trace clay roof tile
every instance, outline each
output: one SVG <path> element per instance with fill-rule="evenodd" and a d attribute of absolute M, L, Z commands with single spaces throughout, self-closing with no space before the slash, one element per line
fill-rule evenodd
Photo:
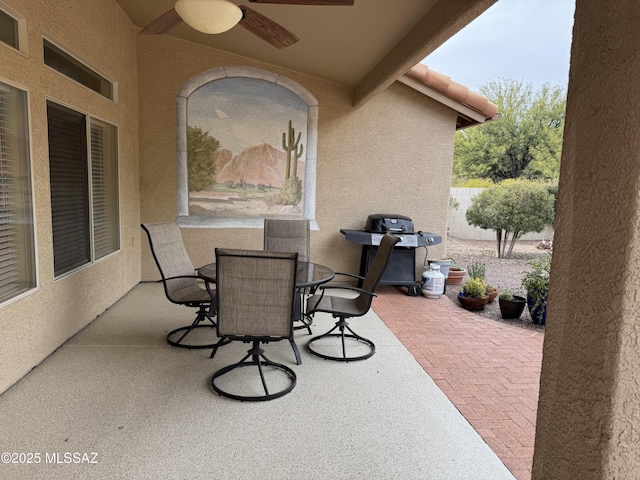
<path fill-rule="evenodd" d="M 478 93 L 470 91 L 467 87 L 453 81 L 447 76 L 430 69 L 425 64 L 417 64 L 406 73 L 424 84 L 461 103 L 462 103 L 484 115 L 488 119 L 493 119 L 496 115 L 499 107 L 493 103 L 486 97 Z"/>

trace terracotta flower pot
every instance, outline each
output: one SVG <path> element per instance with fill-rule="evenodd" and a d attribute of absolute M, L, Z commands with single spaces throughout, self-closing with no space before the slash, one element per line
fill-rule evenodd
<path fill-rule="evenodd" d="M 489 296 L 481 297 L 466 297 L 463 292 L 459 292 L 458 297 L 459 302 L 465 309 L 470 310 L 483 310 L 488 302 Z"/>
<path fill-rule="evenodd" d="M 466 274 L 466 270 L 459 267 L 455 267 L 451 266 L 449 269 L 448 275 L 446 279 L 446 284 L 461 284 Z"/>
<path fill-rule="evenodd" d="M 526 304 L 526 299 L 523 297 L 514 295 L 514 299 L 509 299 L 499 298 L 499 304 L 501 315 L 503 319 L 515 319 L 519 318 L 523 311 Z"/>
<path fill-rule="evenodd" d="M 498 295 L 499 293 L 497 289 L 495 289 L 490 293 L 488 294 L 489 298 L 488 303 L 489 303 L 493 302 Z"/>

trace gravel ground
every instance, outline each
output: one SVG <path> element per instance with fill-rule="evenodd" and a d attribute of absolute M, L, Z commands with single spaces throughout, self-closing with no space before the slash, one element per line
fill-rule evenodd
<path fill-rule="evenodd" d="M 526 263 L 545 254 L 545 250 L 538 249 L 539 241 L 519 241 L 515 244 L 511 259 L 499 259 L 496 255 L 496 241 L 481 241 L 462 239 L 449 236 L 447 240 L 447 256 L 451 258 L 459 265 L 466 269 L 469 264 L 475 261 L 484 263 L 486 268 L 486 281 L 501 291 L 507 288 L 516 295 L 526 296 L 521 284 L 521 279 L 524 272 L 531 268 Z M 473 313 L 504 323 L 537 330 L 544 330 L 544 326 L 533 324 L 531 317 L 526 306 L 519 320 L 502 320 L 497 299 L 485 306 L 485 309 Z M 463 285 L 447 285 L 446 294 L 455 304 L 459 305 L 457 296 Z M 465 276 L 464 283 L 469 277 Z"/>

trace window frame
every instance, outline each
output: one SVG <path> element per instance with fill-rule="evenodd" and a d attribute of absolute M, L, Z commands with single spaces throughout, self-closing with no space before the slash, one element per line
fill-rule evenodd
<path fill-rule="evenodd" d="M 118 84 L 108 76 L 77 54 L 71 49 L 44 32 L 42 37 L 43 55 L 42 57 L 43 65 L 88 90 L 93 92 L 110 101 L 117 103 L 118 91 Z M 110 94 L 106 95 L 101 91 L 96 89 L 72 76 L 60 69 L 46 62 L 46 53 L 47 47 L 46 43 L 48 43 L 55 49 L 59 50 L 61 55 L 68 61 L 77 69 L 85 72 L 97 80 L 107 82 L 110 87 Z"/>
<path fill-rule="evenodd" d="M 1 11 L 16 22 L 17 34 L 17 41 L 18 45 L 14 46 L 0 40 L 0 45 L 7 47 L 25 56 L 28 56 L 28 44 L 27 25 L 26 18 L 16 10 L 11 7 L 1 0 L 0 1 L 0 11 Z"/>
<path fill-rule="evenodd" d="M 89 259 L 74 267 L 57 272 L 54 260 L 54 279 L 58 280 L 79 270 L 95 264 L 120 252 L 122 247 L 121 230 L 120 172 L 119 141 L 119 127 L 115 124 L 75 107 L 51 98 L 47 98 L 47 125 L 49 129 L 49 105 L 66 110 L 83 117 L 84 123 L 84 136 L 83 140 L 84 156 L 84 165 L 86 169 L 86 189 L 84 193 L 87 199 L 86 206 L 89 249 Z M 94 122 L 112 127 L 114 135 L 113 140 L 114 161 L 112 191 L 113 199 L 112 209 L 114 213 L 112 226 L 115 243 L 110 251 L 98 256 L 96 246 L 96 203 L 93 174 L 94 170 L 94 155 L 92 151 L 92 129 Z M 52 235 L 54 230 L 53 219 L 53 197 L 51 208 L 52 220 Z M 51 171 L 50 145 L 49 147 L 50 173 Z M 53 254 L 55 260 L 55 244 L 51 247 L 54 249 Z M 50 177 L 50 189 L 51 187 L 51 175 Z"/>
<path fill-rule="evenodd" d="M 17 301 L 40 289 L 37 247 L 35 204 L 34 188 L 35 182 L 33 163 L 33 156 L 30 114 L 31 110 L 30 93 L 28 89 L 0 77 L 0 84 L 20 91 L 23 95 L 23 111 L 17 115 L 24 117 L 17 120 L 24 130 L 24 137 L 21 141 L 25 150 L 20 152 L 18 161 L 22 163 L 20 175 L 26 177 L 21 186 L 23 188 L 28 187 L 24 195 L 29 201 L 21 204 L 27 215 L 21 215 L 21 219 L 26 218 L 28 222 L 22 222 L 27 225 L 30 219 L 31 228 L 22 234 L 30 237 L 27 242 L 18 240 L 16 244 L 23 248 L 30 242 L 30 251 L 23 252 L 24 261 L 20 268 L 27 272 L 23 275 L 30 280 L 24 288 L 16 292 L 16 294 L 0 300 L 0 308 Z M 28 175 L 24 172 L 28 168 Z"/>

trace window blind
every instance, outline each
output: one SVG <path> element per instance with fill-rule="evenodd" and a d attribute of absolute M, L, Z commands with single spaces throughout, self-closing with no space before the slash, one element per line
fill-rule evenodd
<path fill-rule="evenodd" d="M 14 171 L 15 148 L 10 142 L 11 135 L 10 128 L 11 118 L 15 117 L 15 105 L 7 91 L 0 90 L 0 297 L 10 297 L 20 285 L 17 273 L 17 258 L 15 224 L 15 189 L 12 179 Z"/>
<path fill-rule="evenodd" d="M 92 202 L 94 245 L 94 253 L 96 260 L 119 249 L 118 192 L 117 157 L 117 135 L 115 126 L 91 118 L 90 136 L 91 140 L 92 190 Z"/>
<path fill-rule="evenodd" d="M 54 260 L 54 275 L 59 276 L 91 261 L 90 226 L 88 188 L 88 175 L 86 125 L 85 115 L 79 113 L 51 102 L 47 102 L 51 200 Z"/>
<path fill-rule="evenodd" d="M 35 253 L 33 235 L 33 222 L 28 148 L 28 128 L 26 120 L 26 93 L 0 83 L 0 302 L 7 300 L 35 286 Z"/>

